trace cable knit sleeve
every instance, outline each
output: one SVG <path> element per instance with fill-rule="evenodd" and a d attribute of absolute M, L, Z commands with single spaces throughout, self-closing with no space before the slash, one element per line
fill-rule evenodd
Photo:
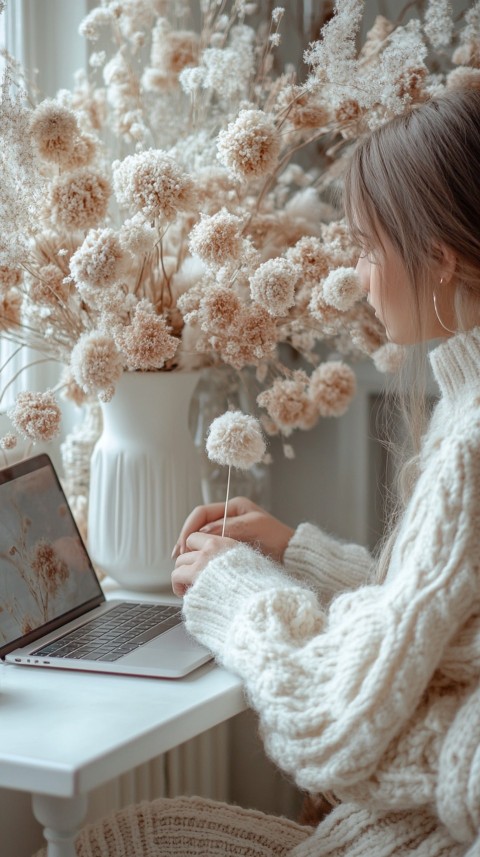
<path fill-rule="evenodd" d="M 322 605 L 327 606 L 334 596 L 342 591 L 354 589 L 371 579 L 373 567 L 372 557 L 367 549 L 359 545 L 346 543 L 327 534 L 312 524 L 304 523 L 297 528 L 285 551 L 283 563 L 287 571 L 292 577 L 307 582 L 318 594 Z"/>
<path fill-rule="evenodd" d="M 329 789 L 342 794 L 373 776 L 393 739 L 401 733 L 418 708 L 450 640 L 467 619 L 478 596 L 478 570 L 480 559 L 480 445 L 464 433 L 463 442 L 451 433 L 444 440 L 442 454 L 435 456 L 417 484 L 396 549 L 400 570 L 393 580 L 383 585 L 368 585 L 338 595 L 327 612 L 321 607 L 315 593 L 247 546 L 240 545 L 212 560 L 185 597 L 184 612 L 188 629 L 212 650 L 220 662 L 243 677 L 250 702 L 259 713 L 267 752 L 301 787 L 312 791 Z"/>

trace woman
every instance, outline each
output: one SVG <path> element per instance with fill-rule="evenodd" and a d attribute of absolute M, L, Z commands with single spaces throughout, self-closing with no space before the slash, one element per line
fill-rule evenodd
<path fill-rule="evenodd" d="M 213 651 L 218 660 L 243 678 L 249 702 L 258 713 L 267 752 L 300 787 L 311 792 L 332 791 L 340 802 L 315 830 L 250 811 L 198 799 L 163 800 L 124 811 L 108 821 L 115 826 L 117 845 L 106 851 L 105 822 L 81 834 L 80 855 L 288 854 L 294 857 L 435 857 L 480 855 L 480 327 L 480 91 L 456 92 L 430 101 L 381 127 L 357 147 L 346 179 L 345 206 L 354 241 L 363 249 L 357 268 L 368 297 L 393 342 L 413 346 L 416 388 L 408 387 L 411 453 L 402 470 L 402 495 L 390 536 L 376 560 L 363 547 L 341 543 L 308 523 L 294 531 L 242 498 L 230 502 L 226 538 L 221 538 L 222 504 L 197 508 L 186 521 L 175 550 L 174 592 L 183 595 L 186 627 Z M 441 395 L 426 429 L 419 354 L 431 339 L 441 340 L 429 355 Z M 135 846 L 132 830 L 151 831 Z"/>

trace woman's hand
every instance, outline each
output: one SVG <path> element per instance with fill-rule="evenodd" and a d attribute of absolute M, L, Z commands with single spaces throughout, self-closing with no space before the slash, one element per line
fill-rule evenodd
<path fill-rule="evenodd" d="M 272 516 L 248 499 L 243 497 L 236 497 L 229 501 L 227 509 L 227 515 L 225 533 L 229 538 L 249 544 L 260 550 L 263 554 L 281 563 L 286 547 L 295 531 Z M 173 552 L 172 557 L 176 557 L 187 552 L 187 541 L 192 533 L 198 532 L 210 535 L 221 536 L 225 506 L 223 502 L 196 507 L 185 521 Z"/>
<path fill-rule="evenodd" d="M 176 596 L 182 597 L 188 589 L 194 582 L 208 562 L 220 553 L 233 547 L 237 544 L 235 540 L 198 532 L 187 535 L 185 551 L 179 554 L 171 577 L 173 590 Z"/>

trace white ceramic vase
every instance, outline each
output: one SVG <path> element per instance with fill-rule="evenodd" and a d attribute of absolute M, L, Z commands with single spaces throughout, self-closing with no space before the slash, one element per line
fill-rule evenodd
<path fill-rule="evenodd" d="M 188 413 L 191 396 L 199 377 L 197 372 L 158 372 L 125 372 L 119 382 L 112 400 L 102 406 L 103 431 L 93 451 L 91 461 L 88 519 L 88 546 L 94 563 L 105 573 L 126 588 L 145 591 L 171 590 L 170 576 L 174 566 L 171 553 L 185 518 L 201 500 L 199 464 L 188 425 Z"/>

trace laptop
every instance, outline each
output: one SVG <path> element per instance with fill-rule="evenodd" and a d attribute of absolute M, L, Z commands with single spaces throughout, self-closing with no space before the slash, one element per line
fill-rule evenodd
<path fill-rule="evenodd" d="M 182 621 L 180 602 L 106 600 L 50 458 L 47 454 L 41 454 L 0 469 L 0 657 L 8 663 L 36 667 L 123 674 L 163 678 L 181 678 L 212 658 L 211 653 L 188 634 Z"/>

